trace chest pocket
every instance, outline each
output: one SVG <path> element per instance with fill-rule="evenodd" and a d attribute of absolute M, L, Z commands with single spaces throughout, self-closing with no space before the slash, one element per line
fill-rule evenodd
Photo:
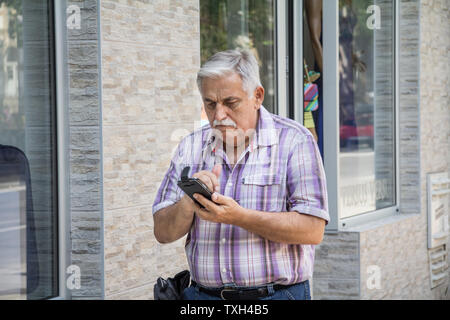
<path fill-rule="evenodd" d="M 261 174 L 257 175 L 249 175 L 242 178 L 242 187 L 240 200 L 240 204 L 245 207 L 251 209 L 265 211 L 281 211 L 283 203 L 282 188 L 281 188 L 283 180 L 281 176 L 276 174 Z"/>

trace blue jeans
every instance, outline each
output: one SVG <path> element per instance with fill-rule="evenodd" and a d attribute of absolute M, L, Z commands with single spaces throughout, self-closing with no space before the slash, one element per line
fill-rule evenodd
<path fill-rule="evenodd" d="M 265 297 L 259 300 L 311 300 L 309 281 L 308 280 L 291 286 L 285 289 L 277 290 Z M 221 300 L 220 297 L 213 296 L 199 290 L 199 286 L 193 286 L 191 285 L 183 291 L 182 298 L 184 300 Z"/>

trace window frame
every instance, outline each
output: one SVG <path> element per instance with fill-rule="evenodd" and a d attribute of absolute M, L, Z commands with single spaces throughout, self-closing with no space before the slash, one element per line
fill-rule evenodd
<path fill-rule="evenodd" d="M 68 92 L 67 53 L 66 12 L 66 1 L 53 0 L 48 3 L 53 6 L 53 16 L 51 17 L 53 25 L 54 47 L 49 49 L 54 50 L 54 76 L 56 80 L 54 86 L 56 98 L 56 120 L 55 118 L 56 134 L 57 164 L 57 182 L 58 188 L 57 193 L 58 205 L 57 210 L 58 222 L 57 227 L 58 241 L 58 248 L 57 252 L 58 260 L 58 274 L 57 281 L 58 291 L 57 295 L 48 299 L 51 300 L 66 300 L 71 298 L 70 292 L 66 285 L 66 275 L 65 271 L 70 263 L 70 210 L 69 175 L 69 153 L 67 152 L 69 144 L 69 135 L 68 130 L 69 126 L 68 115 Z"/>
<path fill-rule="evenodd" d="M 57 79 L 57 68 L 56 63 L 57 57 L 56 44 L 55 1 L 47 0 L 48 12 L 48 23 L 49 33 L 48 46 L 50 68 L 49 76 L 50 86 L 49 84 L 50 93 L 49 91 L 52 111 L 52 134 L 51 138 L 53 147 L 52 161 L 55 161 L 53 174 L 54 180 L 52 187 L 53 197 L 53 207 L 56 212 L 53 213 L 53 220 L 52 224 L 55 231 L 55 237 L 53 241 L 54 260 L 52 262 L 54 271 L 53 272 L 54 281 L 53 285 L 56 295 L 43 299 L 50 299 L 60 295 L 61 275 L 61 271 L 59 261 L 61 257 L 60 246 L 60 242 L 61 230 L 59 226 L 60 222 L 60 194 L 59 190 L 60 186 L 60 182 L 59 177 L 61 170 L 59 166 L 59 155 L 61 151 L 60 147 L 58 144 L 58 114 L 57 91 L 58 84 Z"/>
<path fill-rule="evenodd" d="M 294 106 L 293 115 L 295 120 L 303 124 L 304 122 L 304 114 L 303 110 L 304 106 L 304 90 L 295 90 L 296 87 L 304 88 L 303 65 L 303 61 L 304 57 L 303 52 L 303 12 L 304 8 L 303 5 L 303 1 L 293 1 L 293 11 L 292 9 L 293 15 L 293 49 L 292 53 L 294 56 L 292 60 L 293 66 L 293 70 L 294 74 L 293 78 L 294 84 L 293 82 L 294 93 L 293 91 Z M 295 18 L 296 17 L 301 17 L 301 19 Z"/>
<path fill-rule="evenodd" d="M 394 140 L 395 196 L 395 204 L 389 207 L 359 214 L 351 217 L 340 218 L 339 211 L 339 170 L 340 166 L 339 155 L 339 61 L 339 1 L 323 1 L 323 16 L 328 18 L 323 20 L 323 68 L 330 71 L 323 74 L 323 105 L 328 107 L 323 118 L 324 151 L 324 165 L 327 178 L 327 184 L 330 221 L 326 228 L 326 232 L 349 231 L 358 226 L 399 214 L 400 195 L 399 168 L 399 45 L 399 2 L 394 0 L 394 95 L 393 99 L 394 107 Z"/>
<path fill-rule="evenodd" d="M 277 22 L 276 26 L 277 30 L 277 85 L 277 100 L 278 104 L 277 109 L 277 114 L 284 117 L 290 118 L 298 122 L 303 124 L 303 90 L 294 90 L 298 86 L 303 87 L 303 20 L 298 18 L 303 16 L 303 1 L 287 0 L 289 1 L 276 1 L 277 7 Z M 283 21 L 283 23 L 278 23 L 278 21 Z"/>
<path fill-rule="evenodd" d="M 275 57 L 276 63 L 276 73 L 277 81 L 276 86 L 277 104 L 275 113 L 284 117 L 289 117 L 288 98 L 288 77 L 289 71 L 288 60 L 288 36 L 287 9 L 288 9 L 286 1 L 275 1 L 275 14 L 276 20 L 275 24 L 276 28 L 275 35 L 276 53 Z"/>

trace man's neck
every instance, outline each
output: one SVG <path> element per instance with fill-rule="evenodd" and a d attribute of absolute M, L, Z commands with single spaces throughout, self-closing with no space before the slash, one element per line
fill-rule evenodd
<path fill-rule="evenodd" d="M 245 144 L 243 146 L 227 145 L 224 141 L 223 146 L 229 162 L 232 166 L 233 168 L 235 164 L 236 164 L 240 157 L 247 149 L 253 136 L 252 137 L 246 138 Z"/>

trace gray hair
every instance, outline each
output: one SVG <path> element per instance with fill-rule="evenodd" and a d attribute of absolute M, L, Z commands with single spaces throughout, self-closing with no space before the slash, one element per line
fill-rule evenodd
<path fill-rule="evenodd" d="M 201 93 L 202 83 L 203 79 L 208 78 L 219 78 L 225 75 L 235 72 L 241 77 L 243 84 L 243 89 L 251 96 L 257 87 L 262 86 L 260 81 L 259 68 L 257 61 L 253 54 L 251 52 L 244 50 L 228 50 L 226 51 L 218 52 L 208 59 L 202 66 L 197 75 L 197 84 Z"/>

